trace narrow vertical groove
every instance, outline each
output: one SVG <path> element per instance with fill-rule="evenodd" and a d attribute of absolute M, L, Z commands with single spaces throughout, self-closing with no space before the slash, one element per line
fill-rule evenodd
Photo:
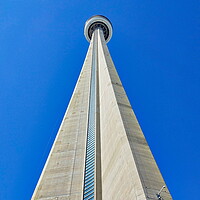
<path fill-rule="evenodd" d="M 96 191 L 95 189 L 96 196 L 95 194 L 96 200 L 102 200 L 102 187 L 101 170 L 101 148 L 100 131 L 100 114 L 99 91 L 99 65 L 98 58 L 99 60 L 98 51 L 99 39 L 99 35 L 102 30 L 100 29 L 98 29 L 98 33 L 96 49 L 95 48 L 96 52 L 96 72 Z"/>
<path fill-rule="evenodd" d="M 95 151 L 96 143 L 95 145 L 96 139 L 96 112 L 96 53 L 95 49 L 96 45 L 96 31 L 95 31 L 92 38 L 93 44 L 92 65 L 91 79 L 90 90 L 89 111 L 89 117 L 87 135 L 86 155 L 85 166 L 84 184 L 83 195 L 83 199 L 86 200 L 90 200 L 94 199 L 95 189 L 95 159 L 96 149 Z"/>

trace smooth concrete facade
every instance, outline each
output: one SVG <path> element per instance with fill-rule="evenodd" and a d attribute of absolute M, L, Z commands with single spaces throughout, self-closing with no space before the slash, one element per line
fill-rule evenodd
<path fill-rule="evenodd" d="M 109 200 L 117 199 L 124 200 L 133 200 L 158 199 L 157 195 L 164 184 L 166 185 L 158 168 L 148 145 L 143 134 L 129 101 L 125 92 L 110 55 L 102 33 L 103 32 L 99 31 L 98 38 L 98 61 L 99 65 L 100 107 L 101 142 L 102 184 L 102 199 Z M 168 200 L 172 198 L 167 188 L 160 194 L 164 200 Z"/>
<path fill-rule="evenodd" d="M 159 170 L 144 136 L 125 92 L 112 60 L 105 41 L 103 32 L 100 28 L 96 28 L 93 33 L 87 55 L 73 94 L 52 148 L 31 200 L 82 200 L 83 196 L 87 135 L 88 119 L 90 99 L 91 73 L 95 53 L 96 73 L 96 115 L 96 142 L 95 147 L 96 151 L 95 178 L 95 200 L 155 200 L 159 199 L 157 195 L 162 187 L 166 185 Z M 168 200 L 173 199 L 166 187 L 161 194 L 162 199 Z"/>

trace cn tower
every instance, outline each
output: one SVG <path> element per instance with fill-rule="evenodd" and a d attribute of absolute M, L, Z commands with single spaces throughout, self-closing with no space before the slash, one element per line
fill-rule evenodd
<path fill-rule="evenodd" d="M 84 34 L 90 45 L 81 71 L 69 104 L 52 147 L 45 165 L 33 194 L 32 200 L 125 200 L 170 200 L 172 198 L 158 167 L 135 115 L 119 77 L 109 52 L 107 45 L 111 38 L 113 33 L 113 28 L 111 22 L 105 17 L 101 15 L 95 15 L 86 21 L 84 29 Z"/>

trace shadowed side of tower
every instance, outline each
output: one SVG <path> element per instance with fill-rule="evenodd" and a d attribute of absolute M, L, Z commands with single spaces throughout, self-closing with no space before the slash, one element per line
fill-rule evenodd
<path fill-rule="evenodd" d="M 167 187 L 161 188 L 166 185 L 159 170 L 133 111 L 116 70 L 106 44 L 112 38 L 112 26 L 109 20 L 105 16 L 97 15 L 92 17 L 86 22 L 84 32 L 86 38 L 90 43 L 87 55 L 73 94 L 52 148 L 31 200 L 87 200 L 91 199 L 102 200 L 153 200 L 161 199 L 168 200 L 172 199 Z"/>
<path fill-rule="evenodd" d="M 32 200 L 45 200 L 56 199 L 60 200 L 71 199 L 82 199 L 83 193 L 83 187 L 85 164 L 86 144 L 88 123 L 89 103 L 90 92 L 91 72 L 91 64 L 92 60 L 93 46 L 92 42 L 91 42 L 85 61 L 75 88 L 66 112 L 49 155 L 43 170 L 32 197 Z"/>

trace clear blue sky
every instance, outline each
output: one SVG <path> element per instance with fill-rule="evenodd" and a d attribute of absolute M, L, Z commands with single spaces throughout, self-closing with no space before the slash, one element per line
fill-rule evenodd
<path fill-rule="evenodd" d="M 1 0 L 0 5 L 0 135 L 0 200 L 29 200 L 32 194 L 69 101 L 84 60 L 88 46 L 83 34 L 84 23 L 91 16 L 97 14 L 103 14 L 111 20 L 114 28 L 113 36 L 108 45 L 113 59 L 127 94 L 165 180 L 174 198 L 180 200 L 199 200 L 200 182 L 200 152 L 199 148 L 200 132 L 200 37 L 200 5 L 198 0 L 161 0 L 126 0 L 122 1 L 116 0 L 97 1 L 31 0 Z"/>

